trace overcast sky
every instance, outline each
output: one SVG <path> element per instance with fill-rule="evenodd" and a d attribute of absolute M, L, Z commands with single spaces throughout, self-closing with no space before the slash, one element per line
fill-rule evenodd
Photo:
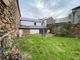
<path fill-rule="evenodd" d="M 66 17 L 71 11 L 71 9 L 80 5 L 80 0 L 19 0 L 20 6 L 21 16 L 27 18 L 42 18 L 52 16 L 54 18 L 59 18 Z"/>

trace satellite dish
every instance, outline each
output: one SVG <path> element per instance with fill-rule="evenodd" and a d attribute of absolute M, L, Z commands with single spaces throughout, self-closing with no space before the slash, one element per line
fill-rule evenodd
<path fill-rule="evenodd" d="M 10 4 L 9 0 L 2 0 L 5 4 L 6 5 L 8 6 Z"/>

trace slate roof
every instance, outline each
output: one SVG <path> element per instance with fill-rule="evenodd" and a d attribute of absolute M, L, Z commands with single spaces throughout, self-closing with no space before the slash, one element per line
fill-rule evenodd
<path fill-rule="evenodd" d="M 75 10 L 80 8 L 80 6 L 76 7 L 71 10 Z"/>
<path fill-rule="evenodd" d="M 28 26 L 20 25 L 19 29 L 47 29 L 47 27 L 45 26 Z"/>
<path fill-rule="evenodd" d="M 20 18 L 20 21 L 24 21 L 35 22 L 41 22 L 45 20 L 41 19 L 37 19 L 25 18 Z"/>

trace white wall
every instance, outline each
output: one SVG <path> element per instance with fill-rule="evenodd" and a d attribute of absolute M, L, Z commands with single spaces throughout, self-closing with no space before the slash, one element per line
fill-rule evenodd
<path fill-rule="evenodd" d="M 23 33 L 23 30 L 21 28 L 19 31 L 19 37 L 22 37 Z"/>
<path fill-rule="evenodd" d="M 21 24 L 22 25 L 30 26 L 34 26 L 34 22 L 22 21 Z"/>
<path fill-rule="evenodd" d="M 39 33 L 39 29 L 31 29 L 30 32 L 30 34 L 38 34 Z"/>

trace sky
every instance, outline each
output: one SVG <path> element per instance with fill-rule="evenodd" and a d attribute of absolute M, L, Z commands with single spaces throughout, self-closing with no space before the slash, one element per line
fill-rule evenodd
<path fill-rule="evenodd" d="M 51 17 L 51 16 L 55 19 L 63 18 L 64 17 L 69 16 L 67 15 L 71 13 L 71 9 L 80 5 L 80 0 L 19 0 L 20 7 L 21 17 L 28 18 L 37 18 L 35 19 L 40 18 Z"/>

